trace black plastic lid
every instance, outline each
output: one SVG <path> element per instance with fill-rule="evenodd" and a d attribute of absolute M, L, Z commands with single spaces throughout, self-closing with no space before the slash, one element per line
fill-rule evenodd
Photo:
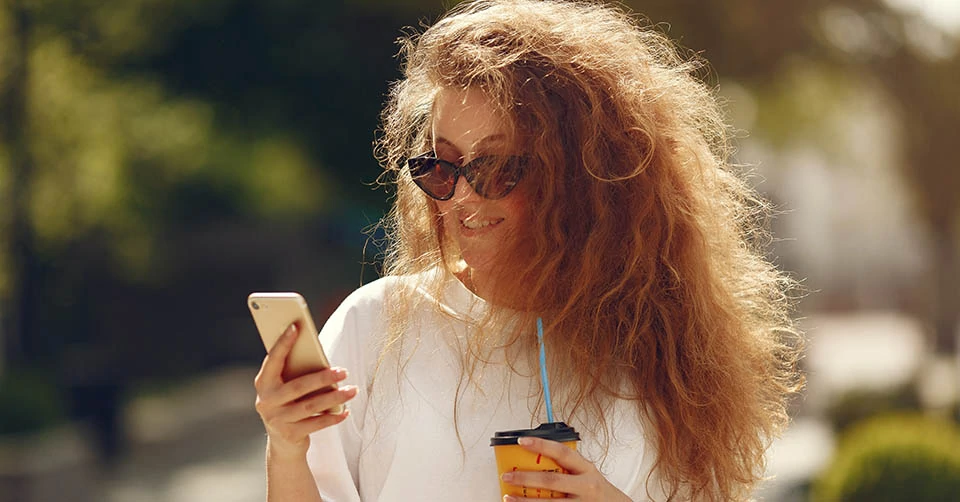
<path fill-rule="evenodd" d="M 518 444 L 519 437 L 531 436 L 560 442 L 579 441 L 581 436 L 571 427 L 562 422 L 555 422 L 553 423 L 545 423 L 534 429 L 524 429 L 496 432 L 490 442 L 490 446 L 509 445 L 513 445 Z"/>

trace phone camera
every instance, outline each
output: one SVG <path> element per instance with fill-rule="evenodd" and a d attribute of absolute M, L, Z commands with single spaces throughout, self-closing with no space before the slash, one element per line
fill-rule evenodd
<path fill-rule="evenodd" d="M 259 310 L 260 308 L 259 304 L 256 302 L 252 302 L 252 308 L 255 310 Z"/>

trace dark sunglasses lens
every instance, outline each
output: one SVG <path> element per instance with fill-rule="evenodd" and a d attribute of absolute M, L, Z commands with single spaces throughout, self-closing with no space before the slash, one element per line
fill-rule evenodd
<path fill-rule="evenodd" d="M 417 157 L 409 160 L 408 164 L 415 183 L 431 197 L 439 199 L 446 199 L 450 197 L 454 191 L 455 179 L 455 173 L 446 167 L 438 159 L 426 157 Z"/>
<path fill-rule="evenodd" d="M 464 175 L 475 191 L 484 198 L 495 199 L 503 198 L 512 191 L 519 182 L 523 169 L 523 160 L 519 157 L 483 157 L 474 160 L 465 170 Z"/>

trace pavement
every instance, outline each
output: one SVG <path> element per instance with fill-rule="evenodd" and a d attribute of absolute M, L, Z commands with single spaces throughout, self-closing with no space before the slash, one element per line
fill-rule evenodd
<path fill-rule="evenodd" d="M 106 502 L 263 502 L 265 497 L 264 458 L 265 437 L 263 426 L 253 407 L 255 400 L 253 380 L 258 368 L 239 367 L 224 369 L 166 393 L 135 400 L 127 410 L 130 444 L 127 454 L 103 479 Z"/>
<path fill-rule="evenodd" d="M 266 499 L 263 467 L 264 431 L 253 407 L 255 397 L 252 382 L 257 368 L 230 368 L 202 378 L 167 394 L 135 400 L 127 411 L 133 446 L 117 467 L 105 475 L 103 484 L 106 502 L 261 502 Z M 828 465 L 837 440 L 821 415 L 830 400 L 846 391 L 859 388 L 882 389 L 907 382 L 920 367 L 923 354 L 923 339 L 920 323 L 906 316 L 884 312 L 862 312 L 842 315 L 813 315 L 803 323 L 808 337 L 807 355 L 804 362 L 808 377 L 807 391 L 788 430 L 769 449 L 767 471 L 770 480 L 761 485 L 756 493 L 757 499 L 781 502 L 800 500 L 797 490 Z"/>

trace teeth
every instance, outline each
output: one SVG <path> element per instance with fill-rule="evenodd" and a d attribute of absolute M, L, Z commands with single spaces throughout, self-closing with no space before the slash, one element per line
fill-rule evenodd
<path fill-rule="evenodd" d="M 469 229 L 477 229 L 484 228 L 499 222 L 499 220 L 472 221 L 465 220 L 461 222 L 463 226 Z"/>

